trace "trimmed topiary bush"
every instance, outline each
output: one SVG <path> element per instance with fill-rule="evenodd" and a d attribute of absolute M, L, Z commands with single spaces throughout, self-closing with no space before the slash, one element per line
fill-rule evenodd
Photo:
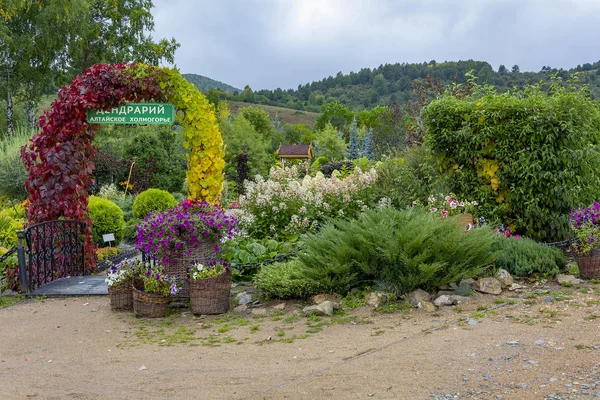
<path fill-rule="evenodd" d="M 556 248 L 542 245 L 529 238 L 508 238 L 499 235 L 494 241 L 494 247 L 498 252 L 494 265 L 499 268 L 503 268 L 515 276 L 526 276 L 536 273 L 553 276 L 559 273 L 567 265 L 567 260 L 563 252 Z"/>
<path fill-rule="evenodd" d="M 169 192 L 159 189 L 148 189 L 137 196 L 133 203 L 132 209 L 134 218 L 139 219 L 143 219 L 151 212 L 162 212 L 177 205 L 178 204 L 174 197 Z"/>
<path fill-rule="evenodd" d="M 113 202 L 109 200 L 94 196 L 90 196 L 88 205 L 89 215 L 92 220 L 92 237 L 93 243 L 101 247 L 106 247 L 102 235 L 113 233 L 115 237 L 115 242 L 111 244 L 117 246 L 123 238 L 124 230 L 124 220 L 123 211 Z"/>

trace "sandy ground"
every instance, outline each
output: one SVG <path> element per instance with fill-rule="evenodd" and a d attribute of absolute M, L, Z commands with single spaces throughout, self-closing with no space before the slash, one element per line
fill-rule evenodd
<path fill-rule="evenodd" d="M 23 301 L 0 310 L 0 399 L 11 399 L 402 399 L 468 398 L 495 399 L 592 398 L 600 393 L 600 285 L 586 284 L 572 288 L 549 285 L 550 294 L 519 293 L 509 292 L 500 296 L 476 295 L 469 302 L 430 313 L 415 309 L 381 313 L 364 306 L 333 317 L 313 318 L 298 316 L 301 305 L 288 302 L 283 312 L 274 308 L 280 301 L 263 306 L 267 315 L 237 315 L 197 317 L 180 310 L 163 319 L 139 319 L 129 313 L 111 312 L 108 297 L 70 298 Z M 501 305 L 499 299 L 516 299 Z"/>

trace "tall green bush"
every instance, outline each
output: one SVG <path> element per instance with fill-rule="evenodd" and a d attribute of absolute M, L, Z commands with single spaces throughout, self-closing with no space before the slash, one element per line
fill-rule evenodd
<path fill-rule="evenodd" d="M 161 212 L 173 207 L 178 204 L 173 195 L 166 191 L 158 189 L 149 189 L 136 196 L 132 206 L 133 217 L 137 219 L 143 219 L 151 212 Z"/>
<path fill-rule="evenodd" d="M 335 222 L 322 229 L 319 233 L 307 236 L 304 242 L 306 247 L 298 256 L 301 266 L 295 265 L 294 276 L 302 276 L 306 287 L 315 287 L 342 294 L 363 283 L 380 283 L 400 294 L 409 292 L 418 287 L 432 289 L 444 284 L 480 275 L 493 262 L 494 254 L 492 247 L 495 233 L 487 228 L 478 229 L 468 234 L 452 219 L 443 219 L 411 209 L 400 211 L 390 208 L 367 211 L 356 220 Z M 283 272 L 263 268 L 256 278 L 268 283 L 278 276 L 283 282 L 287 277 Z M 278 289 L 271 289 L 268 294 L 279 295 Z M 299 287 L 298 278 L 294 278 Z"/>
<path fill-rule="evenodd" d="M 102 235 L 112 233 L 115 237 L 115 242 L 111 245 L 118 245 L 123 237 L 125 224 L 123 216 L 123 211 L 114 203 L 109 200 L 94 196 L 90 196 L 88 205 L 89 215 L 93 222 L 92 225 L 92 234 L 94 244 L 103 247 L 107 245 L 104 241 Z"/>
<path fill-rule="evenodd" d="M 562 86 L 558 81 L 547 90 L 538 86 L 528 87 L 522 91 L 499 94 L 489 90 L 481 95 L 459 99 L 448 94 L 431 103 L 424 111 L 423 115 L 427 128 L 426 144 L 432 149 L 442 171 L 447 174 L 452 191 L 460 197 L 471 198 L 479 202 L 485 215 L 508 225 L 516 232 L 544 241 L 566 239 L 569 230 L 568 215 L 571 208 L 580 204 L 588 204 L 600 194 L 600 154 L 598 146 L 600 141 L 600 114 L 598 106 L 590 97 L 585 88 L 577 89 Z"/>
<path fill-rule="evenodd" d="M 0 140 L 0 196 L 5 196 L 11 199 L 18 200 L 23 200 L 27 198 L 28 194 L 25 189 L 24 183 L 29 175 L 20 157 L 21 155 L 20 150 L 23 145 L 27 144 L 33 132 L 26 129 L 16 129 L 14 137 Z"/>

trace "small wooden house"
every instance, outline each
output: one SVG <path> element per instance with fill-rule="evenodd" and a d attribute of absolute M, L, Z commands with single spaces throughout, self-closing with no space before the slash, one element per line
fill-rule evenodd
<path fill-rule="evenodd" d="M 280 145 L 277 154 L 284 166 L 287 159 L 296 159 L 308 161 L 314 157 L 314 151 L 311 145 L 306 145 L 302 144 L 300 145 Z"/>

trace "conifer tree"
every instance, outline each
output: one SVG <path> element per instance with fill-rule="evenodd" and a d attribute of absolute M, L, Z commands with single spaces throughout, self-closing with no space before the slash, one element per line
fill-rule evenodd
<path fill-rule="evenodd" d="M 357 124 L 356 117 L 354 117 L 351 126 L 349 145 L 346 156 L 350 160 L 358 159 L 360 157 L 359 140 L 358 142 Z"/>
<path fill-rule="evenodd" d="M 369 160 L 373 160 L 375 158 L 373 153 L 372 146 L 373 132 L 372 127 L 370 127 L 367 135 L 363 138 L 362 143 L 362 147 L 361 152 L 362 156 L 368 158 Z"/>

